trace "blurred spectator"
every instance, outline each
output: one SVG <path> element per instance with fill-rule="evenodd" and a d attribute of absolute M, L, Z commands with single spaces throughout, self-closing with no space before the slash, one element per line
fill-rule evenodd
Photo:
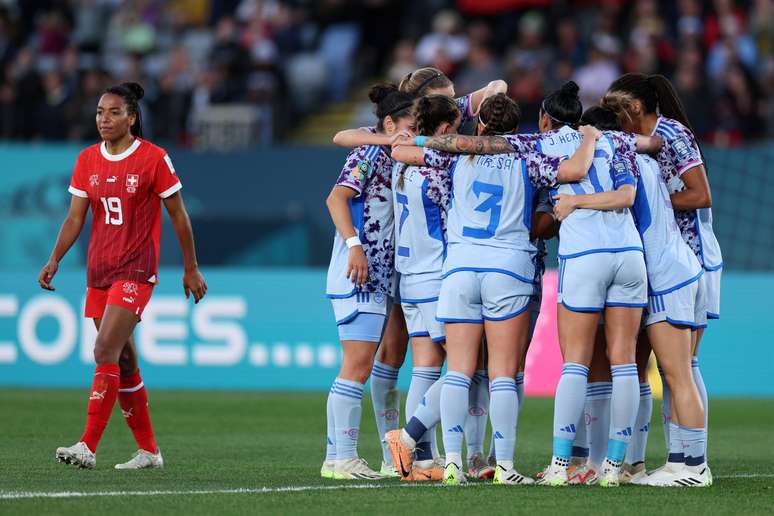
<path fill-rule="evenodd" d="M 416 51 L 417 60 L 420 66 L 433 66 L 449 74 L 453 73 L 457 64 L 464 60 L 469 50 L 469 44 L 467 36 L 461 32 L 462 19 L 456 12 L 449 10 L 440 11 L 433 19 L 432 31 L 421 38 L 418 43 Z"/>
<path fill-rule="evenodd" d="M 579 68 L 574 75 L 574 79 L 580 87 L 580 96 L 585 108 L 597 104 L 609 86 L 621 73 L 616 59 L 620 50 L 618 40 L 607 34 L 599 33 L 592 36 L 591 48 L 587 64 Z"/>

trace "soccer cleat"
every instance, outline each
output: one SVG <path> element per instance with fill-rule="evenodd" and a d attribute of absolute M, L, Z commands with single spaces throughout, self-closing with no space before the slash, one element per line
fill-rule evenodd
<path fill-rule="evenodd" d="M 623 465 L 619 478 L 619 484 L 637 484 L 647 476 L 645 465 L 644 463 L 640 463 L 635 466 L 628 464 Z"/>
<path fill-rule="evenodd" d="M 325 460 L 321 468 L 320 473 L 322 478 L 332 479 L 334 478 L 335 462 L 334 460 Z"/>
<path fill-rule="evenodd" d="M 340 480 L 379 480 L 384 478 L 379 472 L 372 470 L 363 458 L 356 458 L 336 460 L 333 475 L 333 479 Z"/>
<path fill-rule="evenodd" d="M 602 466 L 598 482 L 601 487 L 619 487 L 619 478 L 621 467 L 613 465 L 606 460 Z"/>
<path fill-rule="evenodd" d="M 490 466 L 483 458 L 480 453 L 476 453 L 468 459 L 468 475 L 473 478 L 485 479 L 492 478 L 495 474 L 495 467 Z"/>
<path fill-rule="evenodd" d="M 525 476 L 519 473 L 514 469 L 505 470 L 502 466 L 498 466 L 494 474 L 493 483 L 501 485 L 532 485 L 536 482 L 531 478 Z"/>
<path fill-rule="evenodd" d="M 64 463 L 78 466 L 85 469 L 94 469 L 96 465 L 96 457 L 94 452 L 92 452 L 84 442 L 79 442 L 69 447 L 59 447 L 56 451 L 55 456 L 58 461 Z"/>
<path fill-rule="evenodd" d="M 391 453 L 396 472 L 403 478 L 408 478 L 411 474 L 413 465 L 415 449 L 402 439 L 401 429 L 396 429 L 386 433 L 384 437 L 385 441 L 388 445 Z"/>
<path fill-rule="evenodd" d="M 164 468 L 164 461 L 160 451 L 154 454 L 142 449 L 135 452 L 130 460 L 125 463 L 115 465 L 115 469 L 135 469 L 158 468 Z"/>
<path fill-rule="evenodd" d="M 644 485 L 660 487 L 707 487 L 713 484 L 710 470 L 708 466 L 705 464 L 697 467 L 685 467 L 671 474 L 667 473 L 656 475 L 651 475 Z"/>
<path fill-rule="evenodd" d="M 380 474 L 385 478 L 397 478 L 401 477 L 394 466 L 383 461 L 381 465 Z"/>
<path fill-rule="evenodd" d="M 569 467 L 567 472 L 568 478 L 568 483 L 571 485 L 592 485 L 596 483 L 598 479 L 598 472 L 596 467 L 592 463 L 588 462 L 583 464 Z"/>
<path fill-rule="evenodd" d="M 444 467 L 444 471 L 443 484 L 449 486 L 456 486 L 463 485 L 467 484 L 467 480 L 462 470 L 456 463 L 450 463 Z"/>
<path fill-rule="evenodd" d="M 685 468 L 684 463 L 675 463 L 667 462 L 662 466 L 643 477 L 637 479 L 630 482 L 635 485 L 651 485 L 650 482 L 657 482 L 664 478 L 669 478 L 680 471 Z"/>
<path fill-rule="evenodd" d="M 558 466 L 552 464 L 544 470 L 541 478 L 537 481 L 537 485 L 557 487 L 560 486 L 564 486 L 568 485 L 568 480 L 566 468 Z"/>
<path fill-rule="evenodd" d="M 429 460 L 425 461 L 416 461 L 413 466 L 411 473 L 408 477 L 401 477 L 402 482 L 410 480 L 417 481 L 438 481 L 443 479 L 444 470 L 443 465 L 439 465 L 436 460 Z"/>

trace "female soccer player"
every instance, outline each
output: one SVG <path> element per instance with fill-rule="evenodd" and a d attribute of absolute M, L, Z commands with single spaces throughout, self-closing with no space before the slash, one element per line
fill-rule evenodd
<path fill-rule="evenodd" d="M 692 132 L 691 127 L 678 96 L 668 79 L 662 76 L 631 73 L 623 76 L 612 83 L 602 103 L 617 113 L 624 129 L 643 134 L 658 134 L 666 142 L 657 157 L 661 174 L 667 186 L 672 204 L 675 209 L 675 217 L 683 238 L 695 253 L 705 272 L 700 280 L 699 287 L 706 306 L 706 315 L 708 319 L 720 318 L 720 280 L 723 266 L 721 250 L 712 228 L 711 193 L 701 151 Z M 705 408 L 705 430 L 708 411 L 706 390 L 696 357 L 705 325 L 701 324 L 696 331 L 692 365 L 693 376 Z M 662 408 L 665 438 L 669 444 L 671 412 L 670 394 L 665 390 Z M 680 470 L 682 464 L 668 464 L 667 469 Z"/>
<path fill-rule="evenodd" d="M 534 482 L 517 472 L 513 466 L 518 398 L 515 379 L 523 353 L 529 324 L 529 305 L 534 293 L 535 265 L 533 259 L 536 251 L 530 240 L 530 231 L 534 189 L 561 181 L 575 181 L 584 176 L 593 156 L 595 139 L 592 135 L 587 140 L 581 152 L 560 164 L 560 158 L 547 158 L 532 151 L 515 155 L 511 153 L 489 157 L 460 157 L 425 149 L 423 163 L 446 168 L 454 167 L 452 207 L 450 211 L 448 232 L 449 244 L 439 302 L 438 319 L 446 323 L 448 368 L 441 394 L 441 416 L 446 456 L 445 483 L 453 485 L 463 482 L 460 456 L 463 424 L 466 416 L 468 394 L 482 336 L 486 332 L 491 383 L 490 414 L 496 442 L 497 468 L 493 482 L 505 484 L 526 484 Z M 501 93 L 486 100 L 479 119 L 479 131 L 484 134 L 504 134 L 515 130 L 519 121 L 518 105 Z M 416 143 L 423 144 L 423 136 Z M 591 134 L 597 131 L 588 127 Z"/>
<path fill-rule="evenodd" d="M 701 299 L 698 285 L 704 271 L 689 246 L 684 241 L 676 224 L 666 185 L 660 174 L 657 162 L 648 156 L 638 155 L 639 176 L 636 197 L 632 210 L 637 226 L 642 238 L 649 283 L 649 302 L 646 321 L 648 339 L 662 368 L 674 400 L 673 406 L 681 424 L 679 428 L 681 452 L 685 451 L 686 467 L 677 473 L 670 473 L 666 468 L 637 483 L 659 486 L 710 486 L 709 469 L 705 462 L 704 409 L 691 372 L 691 329 L 703 322 L 705 306 Z M 604 210 L 605 196 L 618 194 L 614 192 L 565 197 L 557 203 L 556 210 L 561 218 L 568 217 L 582 200 L 587 207 Z M 584 119 L 590 119 L 599 130 L 620 130 L 617 114 L 598 106 L 584 113 Z"/>
<path fill-rule="evenodd" d="M 443 323 L 436 320 L 436 310 L 441 281 L 442 267 L 446 252 L 446 223 L 451 191 L 451 179 L 449 170 L 399 164 L 393 170 L 393 193 L 395 214 L 398 221 L 396 228 L 396 269 L 400 276 L 401 303 L 411 339 L 413 367 L 411 384 L 406 401 L 407 418 L 414 414 L 428 390 L 439 380 L 445 356 L 441 343 L 446 340 Z M 461 118 L 460 112 L 453 100 L 440 94 L 419 98 L 414 111 L 416 131 L 421 134 L 440 135 L 457 132 Z M 440 480 L 443 467 L 435 468 L 433 451 L 435 435 L 434 428 L 425 429 L 417 436 L 414 465 L 393 461 L 402 478 L 409 480 Z M 400 431 L 395 429 L 384 436 L 392 451 Z M 425 406 L 435 402 L 426 400 Z"/>
<path fill-rule="evenodd" d="M 191 224 L 179 191 L 182 187 L 169 157 L 164 150 L 141 138 L 141 116 L 138 104 L 144 93 L 139 83 L 125 83 L 107 89 L 98 102 L 96 118 L 97 128 L 103 141 L 85 149 L 78 156 L 69 189 L 72 197 L 68 214 L 62 226 L 49 261 L 40 272 L 38 282 L 42 288 L 54 291 L 52 280 L 58 269 L 58 264 L 79 236 L 89 207 L 94 215 L 88 253 L 86 317 L 93 318 L 98 331 L 94 351 L 96 369 L 90 395 L 85 431 L 77 444 L 56 449 L 56 459 L 91 470 L 96 466 L 96 450 L 118 396 L 126 420 L 140 448 L 128 462 L 116 465 L 116 469 L 161 468 L 164 462 L 155 440 L 148 407 L 146 391 L 137 364 L 137 355 L 132 334 L 157 282 L 162 200 L 170 216 L 183 252 L 185 271 L 182 284 L 187 298 L 192 293 L 197 303 L 205 294 L 208 287 L 198 269 Z"/>
<path fill-rule="evenodd" d="M 606 314 L 609 354 L 614 367 L 614 385 L 613 422 L 608 449 L 608 470 L 601 483 L 617 486 L 617 473 L 631 433 L 625 429 L 632 426 L 636 415 L 636 368 L 634 364 L 634 345 L 641 309 L 646 303 L 646 281 L 639 237 L 628 213 L 605 213 L 585 209 L 582 215 L 567 220 L 560 230 L 560 270 L 559 315 L 560 335 L 565 351 L 565 366 L 557 393 L 554 431 L 555 437 L 554 462 L 540 483 L 555 485 L 567 484 L 566 469 L 578 420 L 583 408 L 589 362 L 600 312 L 605 309 Z M 555 156 L 568 156 L 580 146 L 580 136 L 570 126 L 577 123 L 582 113 L 575 83 L 568 83 L 544 100 L 540 120 L 541 135 L 512 135 L 489 137 L 448 136 L 428 139 L 423 142 L 427 147 L 455 152 L 495 153 L 500 152 L 540 152 Z M 636 164 L 634 155 L 637 145 L 651 150 L 657 142 L 617 133 L 610 133 L 598 142 L 594 166 L 580 184 L 562 186 L 560 192 L 570 194 L 601 190 L 612 190 L 621 185 L 609 174 L 599 174 L 597 170 L 608 170 L 614 155 L 619 152 L 633 170 Z M 623 170 L 618 180 L 633 182 L 633 178 Z"/>
<path fill-rule="evenodd" d="M 336 229 L 331 260 L 328 272 L 326 294 L 331 299 L 343 350 L 342 366 L 330 392 L 327 405 L 328 441 L 326 456 L 321 472 L 321 476 L 339 479 L 379 479 L 384 475 L 370 469 L 357 453 L 363 387 L 374 365 L 375 344 L 380 342 L 390 308 L 394 277 L 393 211 L 391 185 L 392 160 L 384 148 L 373 145 L 356 147 L 348 156 L 343 169 L 327 200 L 327 204 Z M 376 106 L 377 132 L 391 134 L 412 127 L 413 96 L 398 91 L 395 85 L 376 85 L 369 91 L 369 97 Z"/>

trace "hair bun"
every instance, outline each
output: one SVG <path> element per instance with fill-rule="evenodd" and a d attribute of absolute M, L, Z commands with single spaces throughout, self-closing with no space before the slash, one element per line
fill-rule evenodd
<path fill-rule="evenodd" d="M 384 100 L 390 94 L 398 92 L 398 88 L 395 84 L 389 83 L 384 83 L 375 85 L 370 89 L 368 94 L 369 98 L 374 104 L 378 104 Z"/>
<path fill-rule="evenodd" d="M 142 99 L 144 96 L 144 90 L 142 86 L 138 83 L 134 82 L 126 82 L 121 85 L 125 88 L 138 100 Z"/>
<path fill-rule="evenodd" d="M 561 86 L 560 93 L 562 95 L 577 97 L 579 90 L 579 86 L 573 81 L 571 80 L 566 82 Z"/>

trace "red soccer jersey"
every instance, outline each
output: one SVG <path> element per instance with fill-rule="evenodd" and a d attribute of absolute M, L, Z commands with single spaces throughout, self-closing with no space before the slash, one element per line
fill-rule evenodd
<path fill-rule="evenodd" d="M 119 280 L 155 283 L 159 256 L 161 219 L 161 200 L 177 192 L 182 186 L 166 151 L 147 141 L 137 138 L 127 150 L 117 156 L 109 154 L 104 143 L 93 145 L 83 150 L 78 156 L 69 189 L 70 194 L 89 199 L 93 215 L 93 220 L 88 253 L 87 286 L 94 288 L 104 288 Z"/>

